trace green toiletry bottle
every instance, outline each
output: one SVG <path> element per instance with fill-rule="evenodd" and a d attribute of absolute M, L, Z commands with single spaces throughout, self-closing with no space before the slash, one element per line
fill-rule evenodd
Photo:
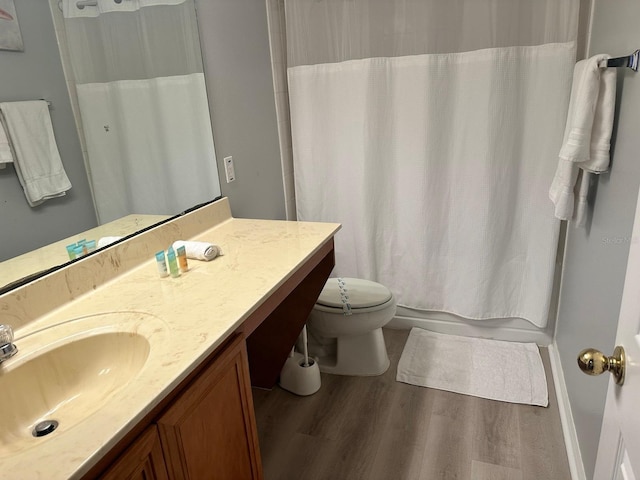
<path fill-rule="evenodd" d="M 176 278 L 180 276 L 180 272 L 177 261 L 175 252 L 172 246 L 168 248 L 167 255 L 167 259 L 169 267 L 169 271 L 172 278 Z"/>

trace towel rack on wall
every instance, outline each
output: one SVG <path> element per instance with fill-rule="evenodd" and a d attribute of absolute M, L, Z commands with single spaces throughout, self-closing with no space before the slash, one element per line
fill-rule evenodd
<path fill-rule="evenodd" d="M 608 59 L 606 66 L 609 67 L 628 67 L 637 72 L 638 70 L 640 55 L 640 49 L 627 56 Z"/>

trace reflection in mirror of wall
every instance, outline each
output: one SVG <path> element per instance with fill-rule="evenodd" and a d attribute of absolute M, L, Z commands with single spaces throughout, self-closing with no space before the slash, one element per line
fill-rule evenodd
<path fill-rule="evenodd" d="M 97 0 L 91 5 L 78 5 L 77 0 L 63 0 L 62 5 L 64 35 L 58 35 L 62 59 L 68 59 L 71 68 L 65 68 L 73 104 L 77 100 L 80 122 L 86 148 L 85 154 L 99 223 L 108 222 L 129 214 L 159 214 L 176 213 L 218 196 L 220 192 L 197 26 L 194 0 L 147 0 L 143 3 L 134 1 L 117 3 L 112 0 Z"/>
<path fill-rule="evenodd" d="M 61 158 L 72 184 L 67 196 L 53 199 L 33 209 L 27 205 L 12 166 L 0 171 L 0 262 L 131 214 L 172 215 L 220 194 L 193 0 L 169 0 L 147 1 L 142 9 L 134 2 L 117 3 L 112 0 L 97 0 L 96 5 L 77 10 L 76 1 L 46 2 L 16 2 L 25 48 L 24 52 L 0 52 L 0 102 L 46 98 L 52 104 L 51 119 Z"/>
<path fill-rule="evenodd" d="M 78 101 L 80 122 L 86 148 L 85 154 L 99 223 L 108 222 L 129 214 L 160 214 L 175 213 L 218 196 L 220 192 L 199 41 L 194 0 L 153 0 L 122 2 L 117 3 L 113 0 L 98 0 L 81 8 L 76 0 L 63 0 L 62 5 L 64 35 L 59 35 L 62 58 L 69 60 L 70 68 L 65 68 L 68 82 L 76 88 L 71 88 L 72 102 Z"/>
<path fill-rule="evenodd" d="M 0 102 L 46 99 L 51 103 L 50 116 L 57 145 L 63 165 L 72 186 L 65 196 L 49 200 L 34 208 L 29 206 L 17 177 L 15 166 L 11 163 L 0 171 L 0 261 L 14 257 L 70 235 L 96 226 L 95 212 L 65 81 L 48 2 L 14 2 L 24 45 L 24 51 L 10 51 L 0 50 Z"/>

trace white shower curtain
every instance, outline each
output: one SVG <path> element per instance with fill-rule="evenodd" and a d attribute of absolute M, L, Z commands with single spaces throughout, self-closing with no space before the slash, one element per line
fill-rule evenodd
<path fill-rule="evenodd" d="M 132 213 L 157 214 L 174 214 L 219 195 L 220 191 L 193 0 L 140 0 L 117 3 L 112 0 L 99 0 L 97 5 L 78 9 L 76 0 L 64 0 L 65 26 L 87 151 L 89 175 L 99 222 L 104 223 Z"/>
<path fill-rule="evenodd" d="M 577 1 L 434 1 L 287 0 L 287 47 L 297 213 L 300 220 L 337 221 L 344 225 L 336 240 L 336 275 L 374 279 L 388 285 L 402 305 L 413 309 L 443 311 L 474 319 L 520 317 L 542 328 L 547 322 L 559 228 L 547 195 L 562 138 L 575 53 Z"/>

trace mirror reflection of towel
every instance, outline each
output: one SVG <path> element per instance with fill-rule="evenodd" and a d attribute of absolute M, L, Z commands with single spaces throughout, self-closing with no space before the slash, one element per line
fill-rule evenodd
<path fill-rule="evenodd" d="M 16 172 L 30 206 L 36 206 L 51 198 L 62 196 L 72 187 L 64 169 L 58 150 L 54 135 L 47 102 L 43 101 L 0 102 L 0 110 L 6 132 L 13 149 Z"/>
<path fill-rule="evenodd" d="M 0 169 L 5 168 L 7 163 L 13 163 L 13 156 L 7 135 L 6 136 L 5 129 L 0 121 Z"/>

